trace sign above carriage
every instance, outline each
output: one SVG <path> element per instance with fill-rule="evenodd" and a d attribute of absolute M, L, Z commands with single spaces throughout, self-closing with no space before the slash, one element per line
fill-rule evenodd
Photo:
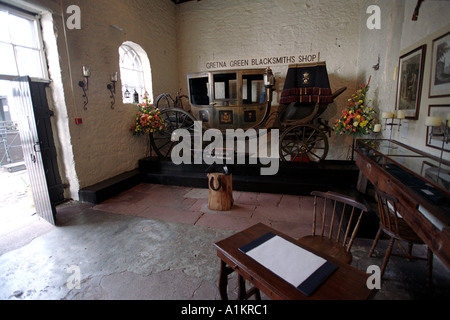
<path fill-rule="evenodd" d="M 233 59 L 213 61 L 206 62 L 205 66 L 207 70 L 229 69 L 238 68 L 240 69 L 248 67 L 248 68 L 261 67 L 273 66 L 280 65 L 286 65 L 299 63 L 303 63 L 320 62 L 320 52 L 316 53 L 293 55 L 274 56 L 268 57 L 258 57 L 243 59 Z"/>

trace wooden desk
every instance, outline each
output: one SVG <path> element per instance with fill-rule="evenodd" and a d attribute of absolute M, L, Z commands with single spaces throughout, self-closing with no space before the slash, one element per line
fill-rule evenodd
<path fill-rule="evenodd" d="M 299 244 L 293 239 L 261 223 L 249 228 L 215 244 L 217 250 L 217 254 L 221 260 L 221 273 L 219 283 L 219 288 L 222 300 L 228 300 L 227 290 L 228 276 L 231 272 L 235 271 L 245 279 L 251 283 L 262 292 L 272 299 L 283 300 L 304 300 L 308 299 L 315 300 L 357 300 L 368 299 L 371 295 L 373 291 L 368 289 L 366 283 L 369 275 L 347 264 L 342 263 Z M 239 248 L 251 242 L 268 233 L 271 232 L 312 252 L 335 264 L 339 268 L 309 297 L 305 296 L 293 286 L 239 250 Z"/>
<path fill-rule="evenodd" d="M 395 141 L 385 140 L 358 140 L 356 148 L 356 163 L 360 170 L 360 176 L 358 184 L 359 191 L 365 192 L 367 180 L 379 189 L 397 198 L 402 205 L 399 210 L 403 218 L 417 234 L 428 246 L 446 265 L 450 270 L 450 192 L 448 188 L 449 168 L 449 164 L 445 163 L 441 165 L 440 175 L 436 175 L 439 164 L 439 159 Z"/>

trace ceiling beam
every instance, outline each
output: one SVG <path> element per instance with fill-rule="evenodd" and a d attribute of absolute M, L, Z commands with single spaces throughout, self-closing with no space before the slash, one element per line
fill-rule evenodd
<path fill-rule="evenodd" d="M 185 3 L 183 2 L 195 1 L 193 0 L 170 0 L 176 4 Z M 201 0 L 196 0 L 199 1 Z"/>

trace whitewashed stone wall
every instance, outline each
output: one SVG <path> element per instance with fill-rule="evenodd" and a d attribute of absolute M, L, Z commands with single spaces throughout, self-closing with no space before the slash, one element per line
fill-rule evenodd
<path fill-rule="evenodd" d="M 178 9 L 179 70 L 180 87 L 186 88 L 186 73 L 208 70 L 208 62 L 227 62 L 229 67 L 232 60 L 248 59 L 262 57 L 296 56 L 320 52 L 320 58 L 327 62 L 331 85 L 334 90 L 347 85 L 348 91 L 331 106 L 326 116 L 333 122 L 347 104 L 347 100 L 359 84 L 365 83 L 372 76 L 371 88 L 369 95 L 380 115 L 384 111 L 393 111 L 396 99 L 397 79 L 395 75 L 399 56 L 421 44 L 427 44 L 427 58 L 419 120 L 403 122 L 409 126 L 407 132 L 402 134 L 394 130 L 392 137 L 411 146 L 436 154 L 437 150 L 425 147 L 425 128 L 424 124 L 429 104 L 449 104 L 449 98 L 428 100 L 429 76 L 429 65 L 431 61 L 431 40 L 445 30 L 450 14 L 450 1 L 428 1 L 422 4 L 418 21 L 411 20 L 417 0 L 359 0 L 351 1 L 319 0 L 315 1 L 305 0 L 254 0 L 250 1 L 240 0 L 209 0 L 182 4 Z M 330 153 L 328 159 L 345 159 L 352 139 L 346 136 L 333 135 L 330 141 Z M 381 10 L 381 29 L 368 30 L 367 19 L 372 15 L 366 12 L 369 5 L 377 5 Z M 277 102 L 283 86 L 288 64 L 272 66 L 277 76 L 277 91 L 274 98 Z M 372 67 L 378 63 L 380 57 L 380 68 L 377 72 Z M 221 68 L 219 63 L 215 68 Z"/>
<path fill-rule="evenodd" d="M 425 44 L 427 48 L 419 116 L 419 120 L 409 120 L 403 121 L 403 132 L 394 127 L 392 138 L 405 144 L 432 154 L 440 156 L 440 151 L 426 146 L 426 131 L 425 120 L 428 115 L 428 105 L 433 104 L 450 104 L 450 98 L 437 98 L 429 99 L 429 85 L 432 53 L 431 48 L 433 39 L 450 31 L 450 1 L 427 1 L 421 4 L 418 21 L 411 21 L 417 1 L 413 0 L 366 0 L 364 4 L 364 8 L 372 4 L 378 5 L 381 9 L 381 30 L 369 30 L 364 27 L 367 21 L 361 20 L 361 45 L 358 70 L 358 81 L 363 82 L 372 76 L 371 88 L 369 92 L 369 97 L 374 99 L 374 105 L 379 111 L 379 116 L 383 112 L 393 112 L 395 107 L 397 90 L 397 70 L 399 62 L 399 57 Z M 378 56 L 380 56 L 380 68 L 377 72 L 371 67 L 377 63 Z M 389 138 L 390 132 L 389 128 L 381 133 L 384 138 Z M 444 154 L 445 158 L 450 158 L 449 154 Z"/>
<path fill-rule="evenodd" d="M 333 123 L 336 118 L 337 111 L 342 109 L 356 87 L 357 67 L 358 63 L 361 15 L 363 2 L 359 0 L 322 0 L 318 1 L 302 0 L 229 0 L 225 1 L 215 0 L 184 3 L 178 7 L 179 76 L 180 86 L 187 91 L 186 73 L 210 70 L 207 65 L 208 62 L 226 62 L 228 69 L 232 60 L 245 60 L 255 58 L 278 57 L 295 57 L 295 63 L 302 62 L 299 56 L 311 55 L 320 53 L 320 60 L 326 61 L 331 85 L 333 91 L 345 86 L 349 89 L 329 107 L 326 117 Z M 331 147 L 328 159 L 345 159 L 352 140 L 344 137 L 336 137 L 333 133 L 330 143 Z M 274 97 L 274 106 L 278 104 L 290 60 L 284 64 L 268 65 L 258 65 L 257 68 L 271 67 L 276 75 L 277 85 Z M 256 67 L 251 65 L 244 68 Z"/>
<path fill-rule="evenodd" d="M 177 5 L 168 0 L 61 0 L 14 0 L 34 3 L 51 12 L 44 24 L 44 35 L 52 80 L 51 102 L 55 111 L 55 127 L 59 148 L 58 153 L 63 180 L 71 186 L 66 195 L 77 200 L 79 189 L 96 183 L 137 167 L 138 160 L 146 156 L 148 139 L 134 137 L 128 132 L 136 109 L 131 105 L 123 105 L 120 98 L 121 84 L 119 79 L 115 109 L 111 111 L 109 93 L 106 88 L 110 74 L 119 70 L 118 48 L 125 41 L 136 42 L 147 52 L 151 66 L 154 97 L 163 92 L 175 93 L 180 86 L 187 93 L 186 73 L 208 70 L 207 63 L 226 61 L 229 68 L 231 61 L 275 57 L 293 57 L 299 62 L 299 56 L 320 54 L 320 59 L 327 62 L 331 85 L 334 90 L 347 86 L 348 90 L 330 106 L 326 116 L 332 124 L 358 85 L 366 81 L 372 75 L 371 97 L 380 112 L 392 110 L 395 102 L 396 82 L 393 75 L 401 52 L 430 39 L 447 24 L 450 3 L 446 1 L 427 1 L 423 3 L 418 22 L 410 21 L 417 0 L 212 0 L 194 1 Z M 424 146 L 424 120 L 428 101 L 423 101 L 419 121 L 409 122 L 408 138 L 394 137 L 412 146 L 432 152 Z M 330 159 L 346 159 L 351 138 L 333 135 L 330 141 Z M 73 3 L 81 8 L 81 30 L 70 30 L 63 27 L 68 15 L 65 11 Z M 77 85 L 82 78 L 81 69 L 84 64 L 91 69 L 88 111 L 83 110 L 82 90 Z M 367 15 L 366 10 L 371 3 L 381 7 L 381 30 L 368 30 L 366 26 Z M 271 65 L 277 77 L 277 86 L 274 100 L 278 103 L 289 61 Z M 372 68 L 377 62 L 380 55 L 380 70 L 375 72 Z M 83 125 L 75 125 L 75 118 L 83 118 Z M 56 42 L 50 39 L 53 32 L 56 36 Z M 116 29 L 110 25 L 118 25 L 123 31 Z M 438 103 L 450 103 L 442 98 Z"/>
<path fill-rule="evenodd" d="M 117 85 L 116 102 L 114 110 L 110 108 L 110 93 L 106 88 L 112 73 L 119 72 L 119 57 L 118 48 L 124 41 L 131 41 L 140 45 L 147 52 L 151 66 L 154 97 L 163 92 L 172 92 L 178 86 L 176 28 L 176 8 L 172 2 L 165 0 L 129 0 L 125 1 L 115 0 L 65 0 L 61 1 L 41 0 L 34 0 L 33 3 L 52 13 L 46 21 L 53 19 L 54 30 L 49 30 L 51 23 L 44 23 L 44 39 L 46 43 L 48 59 L 52 59 L 49 67 L 52 80 L 52 91 L 51 102 L 55 111 L 55 127 L 59 148 L 60 169 L 64 182 L 71 185 L 65 196 L 78 199 L 78 190 L 138 167 L 138 160 L 146 156 L 148 152 L 148 137 L 133 137 L 129 130 L 136 111 L 134 105 L 122 103 L 120 75 Z M 81 70 L 83 65 L 91 68 L 91 75 L 89 82 L 89 103 L 86 110 L 83 109 L 83 93 L 77 82 L 83 79 Z M 81 29 L 71 30 L 64 25 L 71 14 L 66 12 L 69 5 L 78 5 L 81 10 Z M 75 118 L 82 118 L 83 124 L 75 125 Z M 53 32 L 56 36 L 56 43 L 51 45 Z M 121 27 L 121 31 L 111 25 Z M 55 62 L 55 57 L 59 57 L 59 61 Z"/>

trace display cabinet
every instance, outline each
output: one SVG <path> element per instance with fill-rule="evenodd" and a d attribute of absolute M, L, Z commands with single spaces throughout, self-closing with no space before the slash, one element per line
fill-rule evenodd
<path fill-rule="evenodd" d="M 362 139 L 356 141 L 356 163 L 361 172 L 358 182 L 358 189 L 364 193 L 368 180 L 379 189 L 396 197 L 402 205 L 400 214 L 424 241 L 446 264 L 450 269 L 450 162 L 445 159 L 441 159 L 393 140 L 375 139 Z"/>

